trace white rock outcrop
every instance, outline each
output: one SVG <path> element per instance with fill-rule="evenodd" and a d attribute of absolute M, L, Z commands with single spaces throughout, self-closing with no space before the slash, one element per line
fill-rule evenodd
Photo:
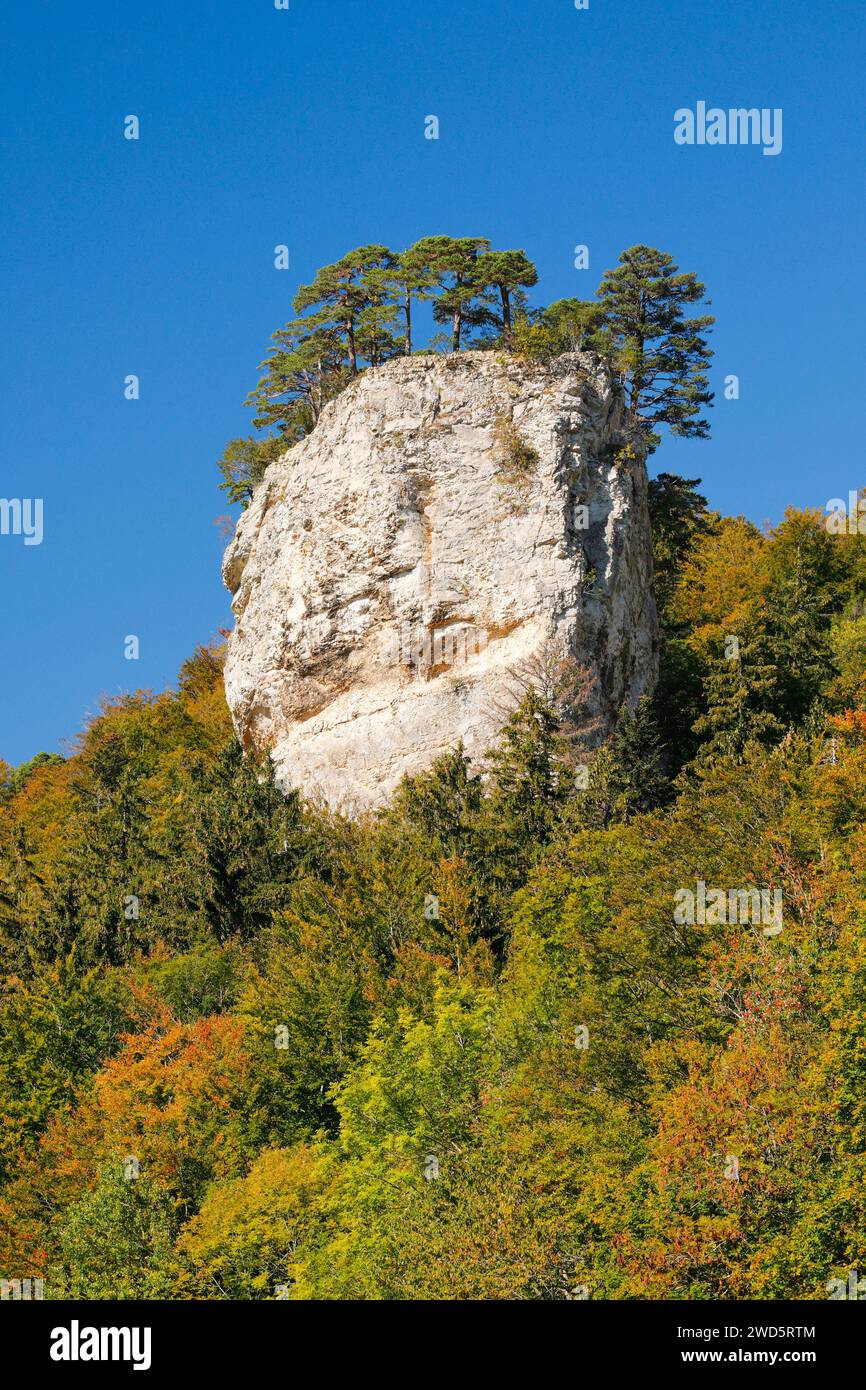
<path fill-rule="evenodd" d="M 543 366 L 491 352 L 470 351 L 457 355 L 419 355 L 367 371 L 326 408 L 314 432 L 270 466 L 225 555 L 224 579 L 234 596 L 235 629 L 229 640 L 225 676 L 228 703 L 243 746 L 271 752 L 279 783 L 351 813 L 384 803 L 404 773 L 419 772 L 460 739 L 475 760 L 493 740 L 527 673 L 551 657 L 568 657 L 591 674 L 591 705 L 601 725 L 653 686 L 657 671 L 657 637 L 645 468 L 641 445 L 626 424 L 621 398 L 606 368 L 593 358 L 571 353 Z"/>

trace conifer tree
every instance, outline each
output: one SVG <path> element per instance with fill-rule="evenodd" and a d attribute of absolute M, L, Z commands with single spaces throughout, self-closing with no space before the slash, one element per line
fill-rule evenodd
<path fill-rule="evenodd" d="M 714 400 L 705 375 L 712 355 L 705 336 L 715 319 L 707 314 L 686 318 L 684 311 L 688 306 L 705 300 L 705 288 L 692 273 L 680 273 L 670 254 L 640 244 L 622 253 L 617 269 L 605 273 L 597 294 L 603 313 L 603 325 L 615 354 L 615 361 L 625 383 L 629 411 L 642 424 L 650 449 L 659 443 L 658 425 L 666 425 L 673 435 L 707 437 L 709 426 L 700 411 Z"/>
<path fill-rule="evenodd" d="M 59 896 L 52 905 L 57 928 L 62 927 L 64 917 L 71 914 L 83 963 L 89 965 L 102 961 L 116 966 L 131 959 L 137 951 L 152 944 L 156 933 L 155 916 L 146 909 L 159 881 L 160 854 L 150 839 L 147 795 L 136 750 L 128 746 L 122 735 L 112 732 L 97 740 L 74 787 L 77 805 L 75 841 L 58 881 Z"/>
<path fill-rule="evenodd" d="M 274 784 L 270 770 L 263 771 L 253 758 L 245 758 L 233 739 L 212 772 L 196 771 L 193 777 L 191 843 L 187 848 L 188 876 L 184 890 L 188 903 L 196 905 L 212 936 L 219 942 L 248 940 L 270 923 L 272 911 L 283 903 L 287 888 L 306 849 L 297 794 L 284 797 Z"/>
<path fill-rule="evenodd" d="M 478 256 L 489 249 L 489 241 L 482 237 L 454 238 L 440 235 L 421 239 L 413 249 L 417 256 L 423 259 L 436 277 L 439 293 L 434 302 L 434 319 L 440 323 L 451 323 L 452 350 L 459 353 L 464 330 L 491 322 L 491 311 L 484 297 L 485 287 L 478 274 Z"/>
<path fill-rule="evenodd" d="M 504 727 L 499 738 L 487 758 L 487 794 L 477 820 L 485 877 L 495 893 L 513 891 L 522 882 L 538 852 L 552 835 L 569 796 L 571 779 L 557 732 L 558 725 L 554 713 L 537 692 L 530 689 Z"/>
<path fill-rule="evenodd" d="M 758 615 L 769 652 L 778 672 L 778 715 L 785 725 L 801 723 L 837 669 L 831 638 L 831 624 L 845 602 L 845 567 L 842 553 L 818 513 L 799 514 L 789 510 L 766 549 L 766 581 Z"/>
<path fill-rule="evenodd" d="M 374 368 L 403 350 L 403 341 L 398 335 L 401 307 L 395 295 L 398 258 L 389 253 L 364 271 L 360 281 L 365 301 L 358 318 L 358 353 Z"/>
<path fill-rule="evenodd" d="M 687 627 L 681 613 L 674 612 L 671 601 L 677 589 L 683 565 L 702 536 L 708 533 L 712 518 L 705 499 L 697 490 L 699 480 L 682 478 L 673 474 L 661 473 L 647 485 L 653 549 L 653 585 L 659 617 L 659 674 L 654 703 L 665 747 L 666 767 L 672 775 L 695 755 L 698 741 L 693 726 L 704 711 L 703 692 L 704 669 L 697 655 L 686 641 Z"/>
<path fill-rule="evenodd" d="M 737 638 L 739 645 L 737 655 L 729 655 L 720 649 L 713 658 L 704 678 L 706 710 L 695 724 L 695 731 L 703 741 L 699 756 L 705 761 L 721 757 L 739 759 L 750 741 L 772 744 L 783 736 L 786 727 L 775 714 L 780 705 L 778 671 L 769 650 L 765 635 L 757 625 Z"/>
<path fill-rule="evenodd" d="M 491 287 L 500 295 L 501 311 L 500 326 L 505 347 L 510 347 L 512 340 L 512 298 L 516 290 L 534 286 L 538 279 L 537 269 L 522 250 L 486 251 L 478 256 L 474 269 L 479 282 L 484 288 Z"/>
<path fill-rule="evenodd" d="M 413 350 L 412 299 L 426 300 L 431 297 L 430 292 L 437 283 L 436 273 L 422 241 L 402 252 L 390 273 L 398 298 L 402 301 L 404 317 L 404 350 L 406 355 L 411 355 Z"/>
<path fill-rule="evenodd" d="M 668 605 L 681 565 L 699 536 L 707 531 L 710 517 L 705 498 L 696 490 L 700 483 L 700 479 L 686 479 L 674 474 L 663 472 L 648 482 L 648 498 L 653 550 L 653 584 L 661 625 L 670 624 Z"/>
<path fill-rule="evenodd" d="M 435 856 L 446 857 L 469 854 L 472 842 L 472 825 L 481 803 L 481 780 L 469 772 L 468 761 L 461 742 L 456 748 L 439 756 L 427 772 L 404 778 L 394 796 L 390 813 L 398 820 L 404 818 L 417 829 Z"/>
<path fill-rule="evenodd" d="M 23 823 L 19 820 L 14 823 L 9 847 L 0 864 L 0 971 L 24 976 L 28 969 L 27 929 L 34 917 L 45 905 L 44 878 L 38 871 L 35 860 L 34 847 Z"/>
<path fill-rule="evenodd" d="M 276 426 L 283 448 L 297 441 L 313 429 L 325 404 L 336 396 L 349 379 L 345 345 L 339 329 L 333 325 L 325 325 L 313 319 L 295 319 L 274 335 L 274 345 L 261 367 L 266 373 L 244 403 L 257 409 L 253 422 L 257 428 Z"/>
<path fill-rule="evenodd" d="M 663 804 L 669 792 L 669 781 L 664 769 L 665 752 L 658 726 L 655 707 L 651 698 L 643 695 L 632 712 L 623 707 L 614 730 L 611 741 L 618 818 L 626 820 L 637 814 L 653 810 Z"/>
<path fill-rule="evenodd" d="M 371 305 L 371 283 L 368 277 L 376 270 L 387 270 L 393 266 L 393 254 L 383 245 L 367 245 L 348 253 L 336 262 L 319 270 L 311 284 L 299 288 L 294 303 L 295 312 L 301 314 L 312 309 L 313 313 L 304 321 L 310 328 L 340 335 L 345 346 L 350 374 L 355 377 L 359 369 L 359 348 L 356 338 L 359 316 Z"/>
<path fill-rule="evenodd" d="M 627 822 L 636 815 L 656 809 L 666 801 L 670 790 L 670 781 L 665 767 L 666 753 L 662 740 L 653 701 L 644 695 L 632 711 L 623 706 L 613 732 L 592 760 L 587 790 L 575 798 L 581 824 L 603 830 L 613 823 Z"/>

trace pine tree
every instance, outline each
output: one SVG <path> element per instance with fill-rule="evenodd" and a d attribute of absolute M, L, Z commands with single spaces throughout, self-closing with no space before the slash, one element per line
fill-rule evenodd
<path fill-rule="evenodd" d="M 390 272 L 398 297 L 402 301 L 404 317 L 404 350 L 406 355 L 412 355 L 413 348 L 412 299 L 426 300 L 431 297 L 431 291 L 438 281 L 423 242 L 419 242 L 401 254 Z"/>
<path fill-rule="evenodd" d="M 434 302 L 434 317 L 437 323 L 451 323 L 451 345 L 454 352 L 460 352 L 464 331 L 491 322 L 490 306 L 484 298 L 485 285 L 479 280 L 477 263 L 480 254 L 489 250 L 489 240 L 481 237 L 454 238 L 446 236 L 433 236 L 420 240 L 413 249 L 416 255 L 423 259 L 435 275 L 439 293 Z"/>
<path fill-rule="evenodd" d="M 333 324 L 326 324 L 312 317 L 308 319 L 296 319 L 274 334 L 274 346 L 261 366 L 265 373 L 244 403 L 255 408 L 254 425 L 258 428 L 275 426 L 278 431 L 278 441 L 282 449 L 302 438 L 313 429 L 325 405 L 341 391 L 349 379 L 346 350 L 341 330 Z"/>
<path fill-rule="evenodd" d="M 301 314 L 312 309 L 313 313 L 304 321 L 310 329 L 339 334 L 345 346 L 350 374 L 356 376 L 359 369 L 358 321 L 363 312 L 370 308 L 372 294 L 370 276 L 376 270 L 387 270 L 393 267 L 395 257 L 383 245 L 368 245 L 347 253 L 336 262 L 319 270 L 311 284 L 299 288 L 294 303 L 295 312 Z"/>
<path fill-rule="evenodd" d="M 396 296 L 398 269 L 398 260 L 389 253 L 386 257 L 369 267 L 361 277 L 361 287 L 366 300 L 358 318 L 358 348 L 360 356 L 374 368 L 403 350 L 404 344 L 398 333 L 401 308 Z"/>
<path fill-rule="evenodd" d="M 501 314 L 499 325 L 505 347 L 510 347 L 512 343 L 512 298 L 517 289 L 533 287 L 538 281 L 537 269 L 522 250 L 486 251 L 478 256 L 473 270 L 482 288 L 492 287 L 500 296 Z"/>
<path fill-rule="evenodd" d="M 712 355 L 704 334 L 715 321 L 709 314 L 686 319 L 685 307 L 705 300 L 705 288 L 692 273 L 680 273 L 669 254 L 640 244 L 622 253 L 617 269 L 606 272 L 597 293 L 603 313 L 603 327 L 610 337 L 615 363 L 625 382 L 630 413 L 642 426 L 651 450 L 660 442 L 656 426 L 665 424 L 673 435 L 707 437 L 709 426 L 701 416 L 701 408 L 713 402 L 705 374 Z"/>

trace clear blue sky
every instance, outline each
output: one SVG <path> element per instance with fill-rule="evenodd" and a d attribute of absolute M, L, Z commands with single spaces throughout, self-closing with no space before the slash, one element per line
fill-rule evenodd
<path fill-rule="evenodd" d="M 113 0 L 6 0 L 0 36 L 0 105 L 2 109 L 0 497 L 43 497 L 45 536 L 41 547 L 1 535 L 2 639 L 0 755 L 13 763 L 62 746 L 106 694 L 170 685 L 183 658 L 231 619 L 219 576 L 222 500 L 213 463 L 226 439 L 249 430 L 243 402 L 274 329 L 289 319 L 295 286 L 350 247 L 376 240 L 399 248 L 428 233 L 485 234 L 497 245 L 524 247 L 540 268 L 537 300 L 589 294 L 626 245 L 657 244 L 706 281 L 716 315 L 714 387 L 736 372 L 742 398 L 715 404 L 712 441 L 664 443 L 652 466 L 700 477 L 713 506 L 776 521 L 787 503 L 819 505 L 861 483 L 863 340 L 863 0 L 591 0 L 588 12 L 565 0 L 295 0 L 286 13 L 267 0 L 152 0 L 128 6 Z M 772 159 L 753 147 L 678 147 L 673 141 L 673 112 L 697 104 L 783 108 L 783 153 Z M 291 271 L 273 269 L 275 244 L 290 246 Z M 590 246 L 590 271 L 573 269 L 575 244 Z M 141 400 L 124 401 L 123 379 L 140 375 Z M 140 116 L 141 140 L 123 139 L 123 118 Z M 139 635 L 141 660 L 124 660 L 123 638 Z M 423 139 L 424 116 L 440 117 L 440 141 Z"/>

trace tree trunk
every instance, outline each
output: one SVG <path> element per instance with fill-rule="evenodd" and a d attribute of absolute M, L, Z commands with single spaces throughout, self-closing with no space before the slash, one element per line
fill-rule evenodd
<path fill-rule="evenodd" d="M 511 343 L 512 326 L 510 302 L 510 297 L 508 287 L 501 282 L 499 286 L 502 304 L 503 324 L 503 334 L 506 346 L 510 347 Z"/>
<path fill-rule="evenodd" d="M 350 291 L 354 274 L 350 270 L 345 277 L 345 288 L 342 298 L 342 302 L 347 314 L 345 325 L 351 372 L 353 376 L 358 374 L 353 312 L 350 306 L 351 300 Z"/>
<path fill-rule="evenodd" d="M 357 356 L 355 344 L 354 325 L 354 320 L 350 317 L 346 322 L 345 327 L 347 335 L 347 342 L 349 354 L 350 365 L 350 369 L 353 376 L 358 374 L 357 361 Z"/>
<path fill-rule="evenodd" d="M 405 320 L 406 324 L 405 351 L 405 355 L 411 355 L 412 351 L 411 301 L 410 289 L 406 285 L 405 290 Z"/>
<path fill-rule="evenodd" d="M 460 293 L 463 283 L 463 274 L 457 271 L 455 277 L 456 305 L 453 316 L 453 352 L 460 352 L 460 344 L 462 324 L 462 302 Z"/>

